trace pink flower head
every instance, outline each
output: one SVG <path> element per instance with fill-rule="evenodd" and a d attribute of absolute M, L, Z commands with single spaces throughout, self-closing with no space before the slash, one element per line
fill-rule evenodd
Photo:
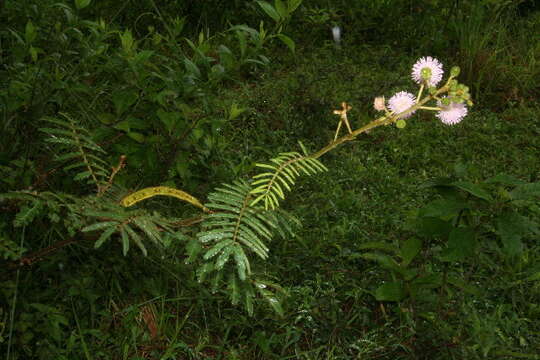
<path fill-rule="evenodd" d="M 442 103 L 438 100 L 438 106 L 442 108 L 436 115 L 443 123 L 449 125 L 453 125 L 461 122 L 463 118 L 467 115 L 468 111 L 466 105 L 463 103 L 456 103 L 452 102 L 447 106 L 442 105 Z"/>
<path fill-rule="evenodd" d="M 388 107 L 394 114 L 398 114 L 405 111 L 415 105 L 416 100 L 414 95 L 405 91 L 401 91 L 392 96 L 388 101 Z M 405 113 L 398 117 L 401 119 L 404 119 L 409 117 L 415 112 L 413 111 Z"/>
<path fill-rule="evenodd" d="M 441 63 L 436 59 L 429 56 L 420 59 L 413 65 L 412 74 L 412 79 L 419 84 L 423 83 L 425 81 L 427 82 L 427 87 L 436 86 L 441 80 L 444 73 Z M 422 76 L 422 69 L 429 69 L 430 77 L 426 81 Z"/>

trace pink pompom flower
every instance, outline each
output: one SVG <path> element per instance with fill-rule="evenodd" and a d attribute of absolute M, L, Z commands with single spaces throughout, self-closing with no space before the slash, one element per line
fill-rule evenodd
<path fill-rule="evenodd" d="M 394 114 L 398 114 L 405 111 L 415 105 L 416 100 L 414 95 L 405 91 L 401 91 L 392 96 L 388 101 L 388 107 Z M 415 111 L 410 111 L 399 116 L 400 119 L 404 119 L 410 117 Z"/>
<path fill-rule="evenodd" d="M 456 103 L 452 102 L 447 106 L 442 105 L 441 101 L 438 101 L 438 105 L 442 109 L 435 115 L 445 124 L 450 125 L 454 125 L 462 121 L 465 116 L 467 115 L 468 111 L 466 105 L 463 103 Z"/>
<path fill-rule="evenodd" d="M 429 87 L 437 85 L 442 79 L 444 72 L 441 63 L 436 59 L 428 56 L 419 59 L 413 66 L 412 73 L 412 79 L 419 84 L 423 83 L 425 81 Z M 424 71 L 429 75 L 427 79 L 422 75 L 422 69 L 428 69 Z"/>

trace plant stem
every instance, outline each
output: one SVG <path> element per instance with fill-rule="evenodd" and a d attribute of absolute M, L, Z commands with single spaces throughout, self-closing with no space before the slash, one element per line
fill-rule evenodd
<path fill-rule="evenodd" d="M 387 125 L 397 121 L 400 116 L 418 109 L 422 109 L 424 104 L 433 99 L 440 94 L 448 91 L 448 82 L 453 78 L 450 78 L 444 86 L 437 90 L 436 94 L 429 95 L 410 108 L 398 114 L 395 114 L 391 116 L 386 115 L 379 118 L 354 131 L 353 132 L 335 140 L 310 156 L 312 158 L 318 158 L 345 142 L 353 140 L 359 135 L 367 131 L 382 125 Z"/>

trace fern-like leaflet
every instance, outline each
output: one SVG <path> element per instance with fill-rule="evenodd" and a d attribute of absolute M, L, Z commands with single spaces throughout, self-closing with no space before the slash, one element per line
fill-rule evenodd
<path fill-rule="evenodd" d="M 207 215 L 203 224 L 203 231 L 198 233 L 197 238 L 202 243 L 211 245 L 204 255 L 204 260 L 215 259 L 211 270 L 221 270 L 232 256 L 235 261 L 239 278 L 244 281 L 251 272 L 250 264 L 245 249 L 253 252 L 263 259 L 267 259 L 269 249 L 261 239 L 272 240 L 273 230 L 277 225 L 273 214 L 259 207 L 250 206 L 251 194 L 251 186 L 246 181 L 237 181 L 232 184 L 223 184 L 223 188 L 218 188 L 208 196 L 210 202 L 205 206 L 210 209 L 216 210 L 214 213 Z"/>
<path fill-rule="evenodd" d="M 43 119 L 52 126 L 39 129 L 49 135 L 47 142 L 56 144 L 56 149 L 59 153 L 55 159 L 68 165 L 64 166 L 64 171 L 70 171 L 74 169 L 79 169 L 73 179 L 79 181 L 86 180 L 87 183 L 95 185 L 101 194 L 107 186 L 107 180 L 110 175 L 110 171 L 108 163 L 99 156 L 106 156 L 105 151 L 93 141 L 88 130 L 77 124 L 77 122 L 67 114 L 61 113 L 62 119 L 50 117 Z"/>
<path fill-rule="evenodd" d="M 250 194 L 258 195 L 251 203 L 252 206 L 263 200 L 265 209 L 275 209 L 279 207 L 279 199 L 285 200 L 285 190 L 290 191 L 296 180 L 302 173 L 309 176 L 320 172 L 328 170 L 319 160 L 308 155 L 304 147 L 301 145 L 304 155 L 297 152 L 290 152 L 280 153 L 279 156 L 270 160 L 274 164 L 267 164 L 257 163 L 256 167 L 271 170 L 254 176 L 252 185 L 255 187 Z"/>

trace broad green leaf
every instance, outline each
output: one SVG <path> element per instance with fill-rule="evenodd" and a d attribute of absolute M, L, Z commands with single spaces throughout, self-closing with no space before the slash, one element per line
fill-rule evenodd
<path fill-rule="evenodd" d="M 39 49 L 32 46 L 30 46 L 29 51 L 31 57 L 33 62 L 37 62 L 38 58 L 38 55 Z"/>
<path fill-rule="evenodd" d="M 394 254 L 398 254 L 399 250 L 395 245 L 380 241 L 381 242 L 368 242 L 357 245 L 357 249 L 364 250 L 369 249 L 380 250 L 390 252 Z"/>
<path fill-rule="evenodd" d="M 196 78 L 200 78 L 201 74 L 201 72 L 197 65 L 194 62 L 187 58 L 184 59 L 184 64 L 186 69 L 188 73 L 196 77 Z"/>
<path fill-rule="evenodd" d="M 29 21 L 26 23 L 25 32 L 25 40 L 27 44 L 31 44 L 35 39 L 37 35 L 37 31 L 36 28 L 31 21 Z"/>
<path fill-rule="evenodd" d="M 468 207 L 468 203 L 452 199 L 439 199 L 433 201 L 429 203 L 425 206 L 419 212 L 420 216 L 427 217 L 446 218 L 458 215 L 460 211 Z"/>
<path fill-rule="evenodd" d="M 288 9 L 285 5 L 282 0 L 274 0 L 274 4 L 276 12 L 278 13 L 281 19 L 286 19 L 288 16 Z"/>
<path fill-rule="evenodd" d="M 396 301 L 394 302 L 401 301 L 405 296 L 405 292 L 401 282 L 388 282 L 378 287 L 375 292 L 375 298 L 379 301 Z"/>
<path fill-rule="evenodd" d="M 429 274 L 422 276 L 420 276 L 413 280 L 411 284 L 413 289 L 417 290 L 420 289 L 432 289 L 437 288 L 441 286 L 443 282 L 443 279 L 441 274 L 431 273 L 433 274 Z"/>
<path fill-rule="evenodd" d="M 119 115 L 123 113 L 131 106 L 136 102 L 139 97 L 138 93 L 133 90 L 123 89 L 119 89 L 112 94 L 112 100 L 115 106 L 116 113 Z"/>
<path fill-rule="evenodd" d="M 458 227 L 453 229 L 449 236 L 447 247 L 441 254 L 441 259 L 444 261 L 461 261 L 468 257 L 473 256 L 476 246 L 476 235 L 473 229 L 468 227 Z"/>
<path fill-rule="evenodd" d="M 133 49 L 134 44 L 134 40 L 131 31 L 127 30 L 124 33 L 119 35 L 120 37 L 122 48 L 126 53 L 130 53 Z"/>
<path fill-rule="evenodd" d="M 493 199 L 491 195 L 484 189 L 479 185 L 466 181 L 458 181 L 453 183 L 452 184 L 452 185 L 473 195 L 479 198 L 483 199 L 487 201 L 492 201 Z"/>
<path fill-rule="evenodd" d="M 75 0 L 75 4 L 77 9 L 80 10 L 87 7 L 91 2 L 91 0 Z"/>
<path fill-rule="evenodd" d="M 295 11 L 302 2 L 304 0 L 287 0 L 288 10 L 289 14 L 290 14 Z"/>
<path fill-rule="evenodd" d="M 519 185 L 513 190 L 510 193 L 513 200 L 540 200 L 540 182 L 535 183 L 530 183 Z"/>
<path fill-rule="evenodd" d="M 520 254 L 523 250 L 522 237 L 529 231 L 529 224 L 526 218 L 513 211 L 507 211 L 502 213 L 497 220 L 497 231 L 501 239 L 505 253 L 510 256 L 515 256 Z"/>
<path fill-rule="evenodd" d="M 269 3 L 265 1 L 259 0 L 257 0 L 257 2 L 264 12 L 269 16 L 276 22 L 280 22 L 280 16 L 279 14 L 273 6 Z"/>
<path fill-rule="evenodd" d="M 438 218 L 432 217 L 421 217 L 416 220 L 415 224 L 416 228 L 416 232 L 420 235 L 430 238 L 436 237 L 447 238 L 452 230 L 453 229 L 452 225 L 449 221 L 445 221 Z"/>
<path fill-rule="evenodd" d="M 404 273 L 404 269 L 400 267 L 400 265 L 393 259 L 389 256 L 384 254 L 372 253 L 367 253 L 362 255 L 362 258 L 369 260 L 372 260 L 377 262 L 382 266 L 387 269 L 393 271 L 397 273 L 402 274 Z"/>
<path fill-rule="evenodd" d="M 473 285 L 469 284 L 464 281 L 462 277 L 450 276 L 450 274 L 447 278 L 447 282 L 468 293 L 474 295 L 480 295 L 480 292 L 481 293 L 479 289 Z"/>
<path fill-rule="evenodd" d="M 414 258 L 420 251 L 422 246 L 422 241 L 419 239 L 414 237 L 405 241 L 401 248 L 401 257 L 403 261 L 402 264 L 404 266 L 408 266 Z"/>
<path fill-rule="evenodd" d="M 294 55 L 295 52 L 295 42 L 289 37 L 283 34 L 277 34 L 277 36 L 290 50 Z"/>
<path fill-rule="evenodd" d="M 504 185 L 520 185 L 525 183 L 525 182 L 511 175 L 505 173 L 501 173 L 484 181 L 486 182 L 484 183 L 496 183 Z"/>
<path fill-rule="evenodd" d="M 186 252 L 187 258 L 185 261 L 187 264 L 191 263 L 196 259 L 198 254 L 203 250 L 201 243 L 197 238 L 192 238 L 186 245 Z"/>
<path fill-rule="evenodd" d="M 127 135 L 132 139 L 138 142 L 139 143 L 144 143 L 145 141 L 145 137 L 143 134 L 136 132 L 128 132 Z"/>

